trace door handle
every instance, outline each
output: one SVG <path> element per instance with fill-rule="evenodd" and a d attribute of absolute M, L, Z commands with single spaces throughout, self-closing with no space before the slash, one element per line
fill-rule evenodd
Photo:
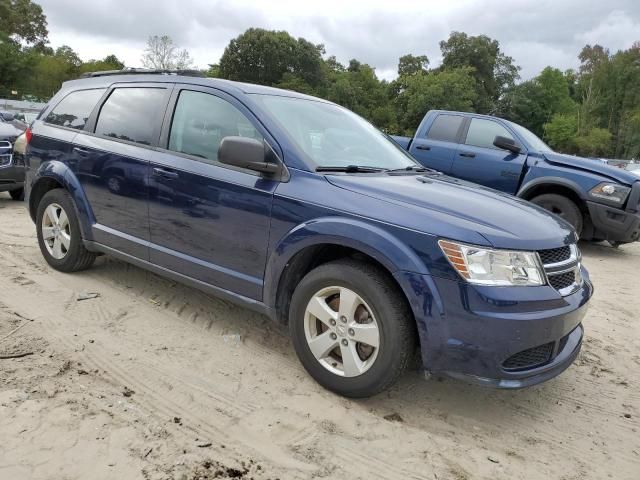
<path fill-rule="evenodd" d="M 417 144 L 416 149 L 421 150 L 427 150 L 427 151 L 431 149 L 431 147 L 430 146 L 422 145 L 418 145 Z"/>
<path fill-rule="evenodd" d="M 175 179 L 179 178 L 179 174 L 177 172 L 160 168 L 153 168 L 153 175 L 161 177 L 167 179 Z"/>
<path fill-rule="evenodd" d="M 74 147 L 73 150 L 81 155 L 85 155 L 85 156 L 90 154 L 90 151 L 83 148 L 78 147 Z"/>
<path fill-rule="evenodd" d="M 474 158 L 476 155 L 474 153 L 465 152 L 458 154 L 462 157 Z"/>

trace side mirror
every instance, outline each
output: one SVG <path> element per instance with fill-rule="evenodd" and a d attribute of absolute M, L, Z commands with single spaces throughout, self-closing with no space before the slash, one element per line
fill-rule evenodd
<path fill-rule="evenodd" d="M 521 147 L 516 144 L 515 140 L 507 137 L 501 136 L 496 136 L 492 144 L 498 148 L 510 151 L 516 154 L 521 152 Z"/>
<path fill-rule="evenodd" d="M 4 112 L 0 114 L 4 121 L 9 122 L 13 121 L 15 117 L 13 113 L 5 112 Z"/>
<path fill-rule="evenodd" d="M 219 147 L 218 154 L 218 159 L 221 163 L 260 172 L 266 174 L 272 175 L 280 172 L 280 165 L 271 162 L 267 162 L 267 153 L 268 147 L 265 142 L 250 138 L 235 136 L 228 136 L 223 139 Z"/>

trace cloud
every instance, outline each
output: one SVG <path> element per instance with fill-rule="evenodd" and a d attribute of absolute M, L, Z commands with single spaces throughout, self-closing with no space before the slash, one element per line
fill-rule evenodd
<path fill-rule="evenodd" d="M 484 34 L 499 41 L 502 49 L 522 67 L 522 78 L 530 78 L 548 64 L 563 69 L 577 67 L 577 54 L 586 43 L 599 43 L 613 50 L 629 47 L 634 40 L 640 40 L 640 3 L 636 0 L 613 0 L 606 2 L 585 2 L 581 0 L 515 0 L 508 2 L 497 0 L 463 0 L 455 2 L 389 0 L 324 0 L 320 2 L 241 0 L 159 0 L 80 2 L 73 0 L 39 0 L 49 21 L 50 39 L 54 46 L 68 44 L 84 58 L 100 58 L 112 52 L 124 59 L 128 66 L 138 66 L 147 36 L 168 33 L 180 47 L 187 48 L 200 67 L 217 62 L 229 41 L 250 27 L 286 30 L 294 36 L 325 44 L 328 55 L 335 55 L 343 63 L 354 57 L 373 66 L 383 78 L 392 78 L 395 74 L 398 58 L 405 53 L 427 54 L 433 66 L 441 62 L 439 44 L 454 29 L 474 35 Z"/>

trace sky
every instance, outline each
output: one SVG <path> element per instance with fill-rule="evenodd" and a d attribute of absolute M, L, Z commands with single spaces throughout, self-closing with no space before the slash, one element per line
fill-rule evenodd
<path fill-rule="evenodd" d="M 168 34 L 182 48 L 186 48 L 199 69 L 218 62 L 228 42 L 250 27 L 285 30 L 294 36 L 325 45 L 327 55 L 335 55 L 343 64 L 353 57 L 376 68 L 378 76 L 389 80 L 396 76 L 398 58 L 407 53 L 428 56 L 431 66 L 438 66 L 442 60 L 439 45 L 453 31 L 462 31 L 472 35 L 484 34 L 499 41 L 503 52 L 513 57 L 524 80 L 531 78 L 548 65 L 564 70 L 578 67 L 577 55 L 585 44 L 599 43 L 613 51 L 629 48 L 634 41 L 640 41 L 640 0 L 416 0 L 324 0 L 320 1 L 298 0 L 89 0 L 34 0 L 42 6 L 48 21 L 49 37 L 52 46 L 69 45 L 85 60 L 102 58 L 113 53 L 129 67 L 140 67 L 142 54 L 148 36 Z"/>

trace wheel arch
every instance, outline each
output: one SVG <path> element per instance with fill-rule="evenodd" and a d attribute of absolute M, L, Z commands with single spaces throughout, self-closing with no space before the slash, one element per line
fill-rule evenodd
<path fill-rule="evenodd" d="M 31 218 L 35 222 L 38 205 L 45 194 L 50 191 L 57 188 L 65 189 L 70 195 L 73 201 L 75 212 L 78 218 L 83 239 L 92 240 L 91 229 L 91 225 L 96 222 L 94 216 L 83 189 L 78 179 L 66 164 L 58 161 L 51 161 L 42 165 L 35 174 L 30 190 L 28 207 Z"/>
<path fill-rule="evenodd" d="M 519 197 L 525 200 L 531 200 L 536 197 L 543 194 L 556 194 L 564 196 L 573 201 L 580 209 L 583 214 L 588 214 L 588 210 L 586 202 L 586 197 L 578 184 L 570 180 L 553 177 L 543 177 L 531 181 L 522 186 L 517 195 Z"/>
<path fill-rule="evenodd" d="M 394 236 L 378 227 L 358 221 L 354 221 L 334 217 L 316 220 L 299 226 L 289 232 L 273 249 L 266 268 L 263 300 L 274 313 L 277 321 L 286 325 L 290 298 L 298 282 L 312 269 L 324 263 L 344 257 L 355 258 L 375 266 L 386 273 L 410 304 L 410 294 L 397 279 L 394 274 L 400 271 L 428 273 L 425 265 L 413 251 Z"/>

